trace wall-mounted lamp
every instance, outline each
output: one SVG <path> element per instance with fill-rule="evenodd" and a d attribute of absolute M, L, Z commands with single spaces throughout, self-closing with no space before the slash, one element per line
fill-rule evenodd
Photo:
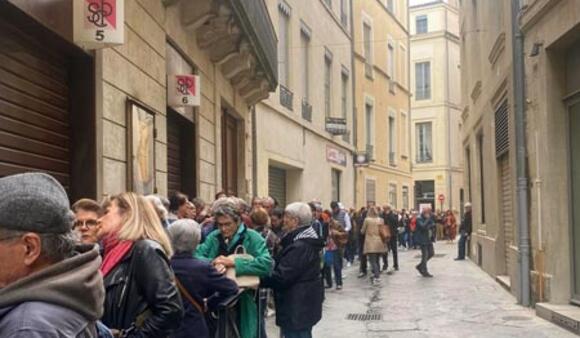
<path fill-rule="evenodd" d="M 533 44 L 532 49 L 529 55 L 531 57 L 535 57 L 539 55 L 540 54 L 540 50 L 543 46 L 543 42 L 537 42 Z"/>

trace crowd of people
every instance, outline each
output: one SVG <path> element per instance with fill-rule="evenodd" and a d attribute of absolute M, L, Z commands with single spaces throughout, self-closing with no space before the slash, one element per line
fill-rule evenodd
<path fill-rule="evenodd" d="M 211 203 L 177 192 L 166 198 L 159 195 L 142 196 L 131 192 L 121 193 L 99 202 L 89 199 L 77 200 L 71 207 L 65 189 L 51 176 L 39 173 L 27 173 L 0 178 L 0 290 L 0 337 L 215 337 L 216 319 L 215 312 L 219 304 L 235 296 L 237 303 L 234 325 L 241 338 L 266 337 L 264 319 L 268 307 L 272 307 L 284 338 L 312 337 L 312 327 L 321 319 L 324 288 L 343 289 L 343 262 L 352 266 L 357 255 L 360 261 L 360 278 L 367 276 L 367 260 L 371 267 L 371 284 L 379 284 L 381 270 L 388 270 L 388 255 L 392 253 L 394 271 L 399 269 L 397 248 L 421 248 L 422 259 L 417 268 L 421 275 L 430 277 L 426 263 L 433 255 L 433 242 L 438 236 L 436 224 L 442 223 L 449 240 L 454 240 L 455 217 L 449 213 L 440 220 L 427 207 L 420 213 L 393 210 L 389 205 L 378 207 L 372 204 L 357 211 L 347 209 L 336 200 L 327 209 L 318 201 L 293 203 L 282 208 L 273 197 L 255 198 L 250 203 L 220 191 Z M 471 232 L 470 223 L 463 221 L 458 259 L 465 259 L 465 246 Z"/>

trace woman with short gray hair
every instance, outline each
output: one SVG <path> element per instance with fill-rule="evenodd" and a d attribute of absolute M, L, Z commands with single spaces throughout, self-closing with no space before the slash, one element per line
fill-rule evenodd
<path fill-rule="evenodd" d="M 198 223 L 190 219 L 180 219 L 171 224 L 167 230 L 171 240 L 175 253 L 171 260 L 171 266 L 175 273 L 175 277 L 180 290 L 185 315 L 179 327 L 171 337 L 178 338 L 190 337 L 193 331 L 196 337 L 208 338 L 214 336 L 209 330 L 205 320 L 203 312 L 207 309 L 212 310 L 222 301 L 238 292 L 236 283 L 218 272 L 209 262 L 197 259 L 193 255 L 201 239 L 201 228 Z"/>
<path fill-rule="evenodd" d="M 312 223 L 312 213 L 311 209 L 308 204 L 299 202 L 295 202 L 287 206 L 285 210 L 285 216 L 289 218 L 295 218 L 298 222 L 298 227 L 306 226 L 310 226 Z"/>

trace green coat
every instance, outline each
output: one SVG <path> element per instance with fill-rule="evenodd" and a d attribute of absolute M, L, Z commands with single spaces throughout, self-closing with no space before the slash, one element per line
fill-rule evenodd
<path fill-rule="evenodd" d="M 257 232 L 247 228 L 242 244 L 246 250 L 247 254 L 251 255 L 253 259 L 236 258 L 235 263 L 236 275 L 239 276 L 249 275 L 261 277 L 269 276 L 272 268 L 272 259 L 268 251 L 264 238 Z M 242 338 L 253 338 L 257 337 L 257 327 L 258 319 L 257 307 L 254 301 L 253 290 L 248 290 L 242 294 L 240 298 L 241 318 L 240 329 Z M 196 258 L 210 261 L 219 256 L 219 231 L 214 231 L 208 235 L 204 242 L 198 246 L 195 255 Z M 231 242 L 236 243 L 240 233 L 245 229 L 245 225 L 242 224 Z"/>

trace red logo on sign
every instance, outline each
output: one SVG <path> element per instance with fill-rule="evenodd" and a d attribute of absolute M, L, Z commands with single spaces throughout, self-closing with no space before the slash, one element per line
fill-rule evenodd
<path fill-rule="evenodd" d="M 442 194 L 441 193 L 438 197 L 439 201 L 444 201 L 445 200 L 445 196 Z"/>
<path fill-rule="evenodd" d="M 87 17 L 88 23 L 89 23 L 99 28 L 106 28 L 110 25 L 114 29 L 116 29 L 117 21 L 116 23 L 117 11 L 117 7 L 116 0 L 85 0 L 87 4 L 86 10 L 89 15 Z"/>
<path fill-rule="evenodd" d="M 190 95 L 195 96 L 196 91 L 194 78 L 190 76 L 176 76 L 177 80 L 177 90 L 180 94 L 185 95 Z"/>

